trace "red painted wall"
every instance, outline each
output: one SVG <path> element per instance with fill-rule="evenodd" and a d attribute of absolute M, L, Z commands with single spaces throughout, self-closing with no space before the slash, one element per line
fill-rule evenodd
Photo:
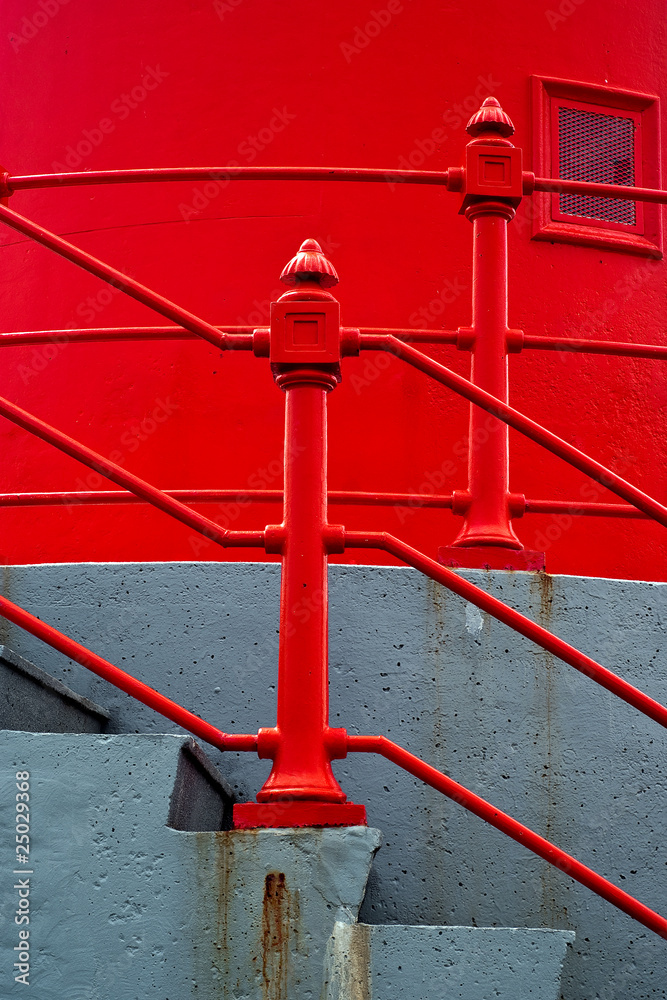
<path fill-rule="evenodd" d="M 285 164 L 444 168 L 462 163 L 467 115 L 491 92 L 512 117 L 530 169 L 533 131 L 530 101 L 531 73 L 667 96 L 663 0 L 503 4 L 340 1 L 335 4 L 236 0 L 87 4 L 79 0 L 4 0 L 0 38 L 4 118 L 0 159 L 11 173 L 172 165 Z M 319 238 L 338 269 L 345 325 L 454 327 L 470 324 L 472 226 L 458 214 L 459 197 L 430 186 L 225 182 L 69 189 L 15 194 L 10 205 L 215 323 L 264 325 L 282 267 L 305 237 Z M 268 362 L 243 355 L 222 357 L 203 341 L 3 348 L 0 393 L 49 421 L 164 488 L 279 486 L 284 397 L 271 381 Z M 330 488 L 388 491 L 465 489 L 468 405 L 393 359 L 383 371 L 370 355 L 345 362 L 343 385 L 330 397 Z M 511 403 L 660 499 L 667 497 L 666 446 L 667 371 L 664 362 L 526 352 L 510 359 Z M 510 325 L 528 332 L 665 343 L 666 264 L 623 253 L 532 240 L 526 198 L 510 231 Z M 256 551 L 223 552 L 157 512 L 139 506 L 0 510 L 0 558 L 5 562 L 265 558 Z M 2 331 L 161 323 L 154 314 L 46 251 L 1 226 Z M 527 548 L 546 548 L 550 572 L 666 580 L 667 531 L 648 522 L 527 516 L 513 524 Z M 0 492 L 106 487 L 101 479 L 2 420 Z M 592 499 L 585 477 L 511 431 L 511 488 L 534 498 Z M 454 539 L 461 522 L 448 511 L 333 508 L 331 517 L 352 527 L 387 529 L 430 553 Z M 233 528 L 258 527 L 278 519 L 278 507 L 230 506 L 205 510 Z M 443 346 L 430 353 L 467 376 L 470 357 Z"/>

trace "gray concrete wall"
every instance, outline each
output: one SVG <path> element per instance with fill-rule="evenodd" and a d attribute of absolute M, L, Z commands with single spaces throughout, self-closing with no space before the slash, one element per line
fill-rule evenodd
<path fill-rule="evenodd" d="M 384 733 L 550 839 L 658 911 L 665 910 L 667 876 L 665 768 L 666 734 L 660 727 L 487 616 L 408 569 L 350 566 L 331 568 L 331 720 L 353 732 Z M 667 998 L 666 943 L 456 805 L 379 759 L 356 757 L 333 765 L 350 799 L 366 803 L 371 824 L 383 830 L 384 844 L 375 861 L 360 918 L 369 923 L 576 928 L 577 938 L 566 959 L 563 986 L 565 1000 Z M 248 732 L 275 722 L 279 569 L 260 564 L 75 565 L 13 567 L 5 571 L 4 594 L 223 729 Z M 465 574 L 663 702 L 667 702 L 665 659 L 667 586 L 661 584 L 469 571 Z M 0 640 L 110 711 L 112 732 L 176 732 L 172 725 L 4 622 Z M 268 772 L 268 764 L 246 755 L 216 755 L 211 755 L 241 799 L 253 797 Z"/>
<path fill-rule="evenodd" d="M 366 827 L 288 831 L 183 831 L 166 825 L 184 739 L 171 736 L 104 736 L 19 733 L 4 731 L 0 733 L 0 752 L 4 765 L 0 783 L 3 804 L 13 801 L 15 771 L 30 772 L 30 866 L 17 866 L 13 860 L 13 813 L 6 807 L 0 815 L 2 875 L 0 929 L 0 997 L 36 996 L 41 1000 L 232 1000 L 320 1000 L 326 948 L 336 920 L 356 920 L 371 861 L 380 839 L 378 831 Z M 27 920 L 14 924 L 17 907 Z M 191 805 L 197 812 L 197 790 L 192 790 Z"/>

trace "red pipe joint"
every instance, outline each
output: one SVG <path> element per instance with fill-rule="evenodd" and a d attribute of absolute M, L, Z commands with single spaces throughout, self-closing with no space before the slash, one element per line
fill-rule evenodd
<path fill-rule="evenodd" d="M 280 752 L 283 740 L 283 735 L 277 727 L 271 728 L 260 728 L 257 735 L 257 753 L 259 758 L 275 760 Z M 324 744 L 329 760 L 343 759 L 347 757 L 349 744 L 347 731 L 343 728 L 326 727 L 324 731 Z"/>
<path fill-rule="evenodd" d="M 452 494 L 452 514 L 466 517 L 472 502 L 472 497 L 469 491 L 463 490 L 454 490 Z M 526 499 L 524 494 L 518 493 L 508 493 L 507 498 L 508 512 L 511 519 L 523 517 L 526 511 Z"/>
<path fill-rule="evenodd" d="M 9 183 L 10 176 L 8 172 L 3 170 L 0 167 L 0 201 L 7 206 L 9 197 L 14 193 Z"/>

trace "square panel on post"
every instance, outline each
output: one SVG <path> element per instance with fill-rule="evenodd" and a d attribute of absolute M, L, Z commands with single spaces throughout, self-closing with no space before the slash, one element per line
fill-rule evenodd
<path fill-rule="evenodd" d="M 271 304 L 271 336 L 270 359 L 272 363 L 293 364 L 337 364 L 340 360 L 340 307 L 337 301 L 293 301 L 277 301 Z"/>

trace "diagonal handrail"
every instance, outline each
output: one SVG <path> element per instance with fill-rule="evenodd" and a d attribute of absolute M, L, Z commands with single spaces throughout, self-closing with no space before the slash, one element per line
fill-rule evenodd
<path fill-rule="evenodd" d="M 667 526 L 667 508 L 607 468 L 528 417 L 444 366 L 434 361 L 422 352 L 392 336 L 361 336 L 361 349 L 383 350 L 393 354 L 488 412 L 553 453 L 647 514 L 662 525 Z"/>
<path fill-rule="evenodd" d="M 221 750 L 256 750 L 257 736 L 226 734 L 147 685 L 128 674 L 74 640 L 34 616 L 0 594 L 0 615 L 136 699 L 200 738 Z"/>
<path fill-rule="evenodd" d="M 84 464 L 132 493 L 223 547 L 237 545 L 264 546 L 264 531 L 239 532 L 223 529 L 213 521 L 205 517 L 166 493 L 160 490 L 30 413 L 0 396 L 0 414 L 14 423 Z"/>
<path fill-rule="evenodd" d="M 667 920 L 603 877 L 508 815 L 384 736 L 347 735 L 348 751 L 373 753 L 383 756 L 420 780 L 430 785 L 485 821 L 527 848 L 663 938 L 667 939 Z"/>
<path fill-rule="evenodd" d="M 391 534 L 384 532 L 345 531 L 345 547 L 381 549 L 421 572 L 491 615 L 593 680 L 667 729 L 667 708 L 592 659 L 506 604 Z"/>
<path fill-rule="evenodd" d="M 0 220 L 13 229 L 25 235 L 115 287 L 167 318 L 179 324 L 218 348 L 224 350 L 227 346 L 226 336 L 215 327 L 108 264 L 100 260 L 5 206 L 0 204 Z"/>

